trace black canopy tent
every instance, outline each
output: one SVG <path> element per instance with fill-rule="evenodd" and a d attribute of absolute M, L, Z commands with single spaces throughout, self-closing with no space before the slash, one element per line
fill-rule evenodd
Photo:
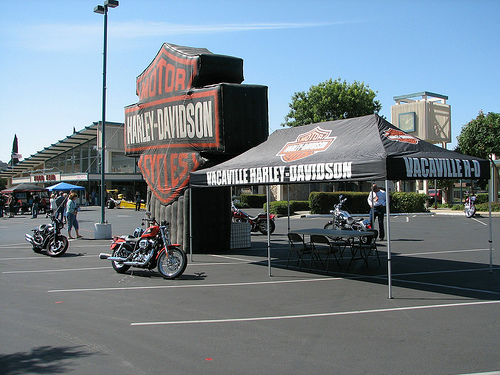
<path fill-rule="evenodd" d="M 450 151 L 421 140 L 400 130 L 379 116 L 375 114 L 356 118 L 325 122 L 275 131 L 269 136 L 268 140 L 236 157 L 213 167 L 192 172 L 190 176 L 190 187 L 204 187 L 258 185 L 271 185 L 320 182 L 385 180 L 388 192 L 388 181 L 398 180 L 447 179 L 488 179 L 490 174 L 489 161 Z M 387 237 L 389 293 L 391 299 L 391 251 L 389 202 L 387 202 Z M 270 241 L 268 237 L 268 247 L 270 252 Z M 490 237 L 490 253 L 492 248 Z"/>

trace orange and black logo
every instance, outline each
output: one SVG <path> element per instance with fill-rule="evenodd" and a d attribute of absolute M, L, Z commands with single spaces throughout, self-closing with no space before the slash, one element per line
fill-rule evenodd
<path fill-rule="evenodd" d="M 326 130 L 316 127 L 316 128 L 308 132 L 299 135 L 295 141 L 286 143 L 276 156 L 280 156 L 283 162 L 290 162 L 302 159 L 317 153 L 326 151 L 331 145 L 335 141 L 336 137 L 330 137 L 331 130 Z"/>
<path fill-rule="evenodd" d="M 394 129 L 388 129 L 388 130 L 384 132 L 384 136 L 389 139 L 393 141 L 408 143 L 413 144 L 417 144 L 419 141 L 419 139 L 400 130 Z"/>

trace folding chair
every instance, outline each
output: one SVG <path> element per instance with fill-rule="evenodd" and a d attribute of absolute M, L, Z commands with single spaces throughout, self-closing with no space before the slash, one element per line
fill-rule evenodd
<path fill-rule="evenodd" d="M 288 232 L 289 248 L 287 262 L 286 267 L 288 268 L 289 264 L 290 256 L 292 252 L 296 253 L 298 257 L 297 262 L 299 266 L 299 270 L 304 262 L 303 255 L 307 254 L 311 254 L 311 249 L 305 242 L 302 236 L 296 233 L 290 232 L 289 234 Z"/>
<path fill-rule="evenodd" d="M 351 260 L 346 268 L 348 269 L 353 260 L 359 259 L 363 259 L 365 265 L 368 267 L 368 257 L 374 252 L 377 257 L 379 265 L 381 264 L 377 247 L 376 240 L 378 235 L 378 231 L 374 230 L 375 231 L 371 231 L 371 234 L 366 236 L 360 237 L 358 241 L 353 242 L 352 247 L 352 256 Z M 356 258 L 356 253 L 359 252 L 359 256 L 360 257 Z"/>
<path fill-rule="evenodd" d="M 336 255 L 337 252 L 339 252 L 339 248 L 332 243 L 326 236 L 320 235 L 311 235 L 312 253 L 311 255 L 310 270 L 312 269 L 312 264 L 313 258 L 320 261 L 320 263 L 324 266 L 321 258 L 321 254 L 326 254 L 326 268 L 327 274 L 329 271 L 329 264 L 330 256 L 332 253 L 340 269 L 341 267 L 339 261 Z"/>
<path fill-rule="evenodd" d="M 338 237 L 334 238 L 330 237 L 328 237 L 330 240 L 330 244 L 335 247 L 338 248 L 340 254 L 339 255 L 339 259 L 343 259 L 343 256 L 344 252 L 349 245 L 350 248 L 351 244 L 351 243 L 350 239 L 346 239 Z"/>

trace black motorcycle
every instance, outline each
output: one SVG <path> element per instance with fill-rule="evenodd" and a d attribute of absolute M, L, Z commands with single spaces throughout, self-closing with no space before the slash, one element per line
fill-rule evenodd
<path fill-rule="evenodd" d="M 63 255 L 68 248 L 69 244 L 67 237 L 60 233 L 64 226 L 63 222 L 52 215 L 51 218 L 51 223 L 47 224 L 43 224 L 32 230 L 33 235 L 25 234 L 25 240 L 31 243 L 33 251 L 40 254 L 45 249 L 48 256 L 57 257 Z"/>

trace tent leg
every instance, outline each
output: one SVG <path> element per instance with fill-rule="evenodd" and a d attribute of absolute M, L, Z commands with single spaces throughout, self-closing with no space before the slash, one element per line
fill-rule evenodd
<path fill-rule="evenodd" d="M 493 273 L 493 247 L 492 224 L 492 202 L 494 198 L 495 198 L 497 193 L 496 192 L 494 184 L 495 182 L 494 174 L 492 173 L 496 173 L 494 166 L 492 164 L 492 167 L 490 180 L 489 209 L 489 237 L 490 259 L 490 268 L 489 273 Z"/>
<path fill-rule="evenodd" d="M 193 250 L 192 252 L 193 244 L 192 225 L 192 188 L 190 188 L 189 191 L 189 246 L 190 262 L 193 262 Z"/>
<path fill-rule="evenodd" d="M 389 185 L 389 181 L 385 179 L 386 199 L 386 220 L 387 226 L 386 224 L 387 230 L 387 259 L 388 265 L 387 263 L 388 271 L 388 298 L 391 299 L 393 298 L 392 293 L 392 272 L 391 245 L 390 222 L 390 202 Z"/>
<path fill-rule="evenodd" d="M 267 225 L 267 229 L 268 227 L 267 234 L 267 246 L 268 266 L 269 276 L 272 276 L 271 267 L 271 255 L 270 232 L 269 227 L 270 229 L 269 205 L 270 207 L 269 193 L 270 195 L 270 186 L 266 184 L 266 205 Z"/>
<path fill-rule="evenodd" d="M 287 191 L 288 211 L 288 229 L 287 233 L 289 233 L 291 228 L 290 227 L 290 195 L 289 184 L 287 184 Z"/>

